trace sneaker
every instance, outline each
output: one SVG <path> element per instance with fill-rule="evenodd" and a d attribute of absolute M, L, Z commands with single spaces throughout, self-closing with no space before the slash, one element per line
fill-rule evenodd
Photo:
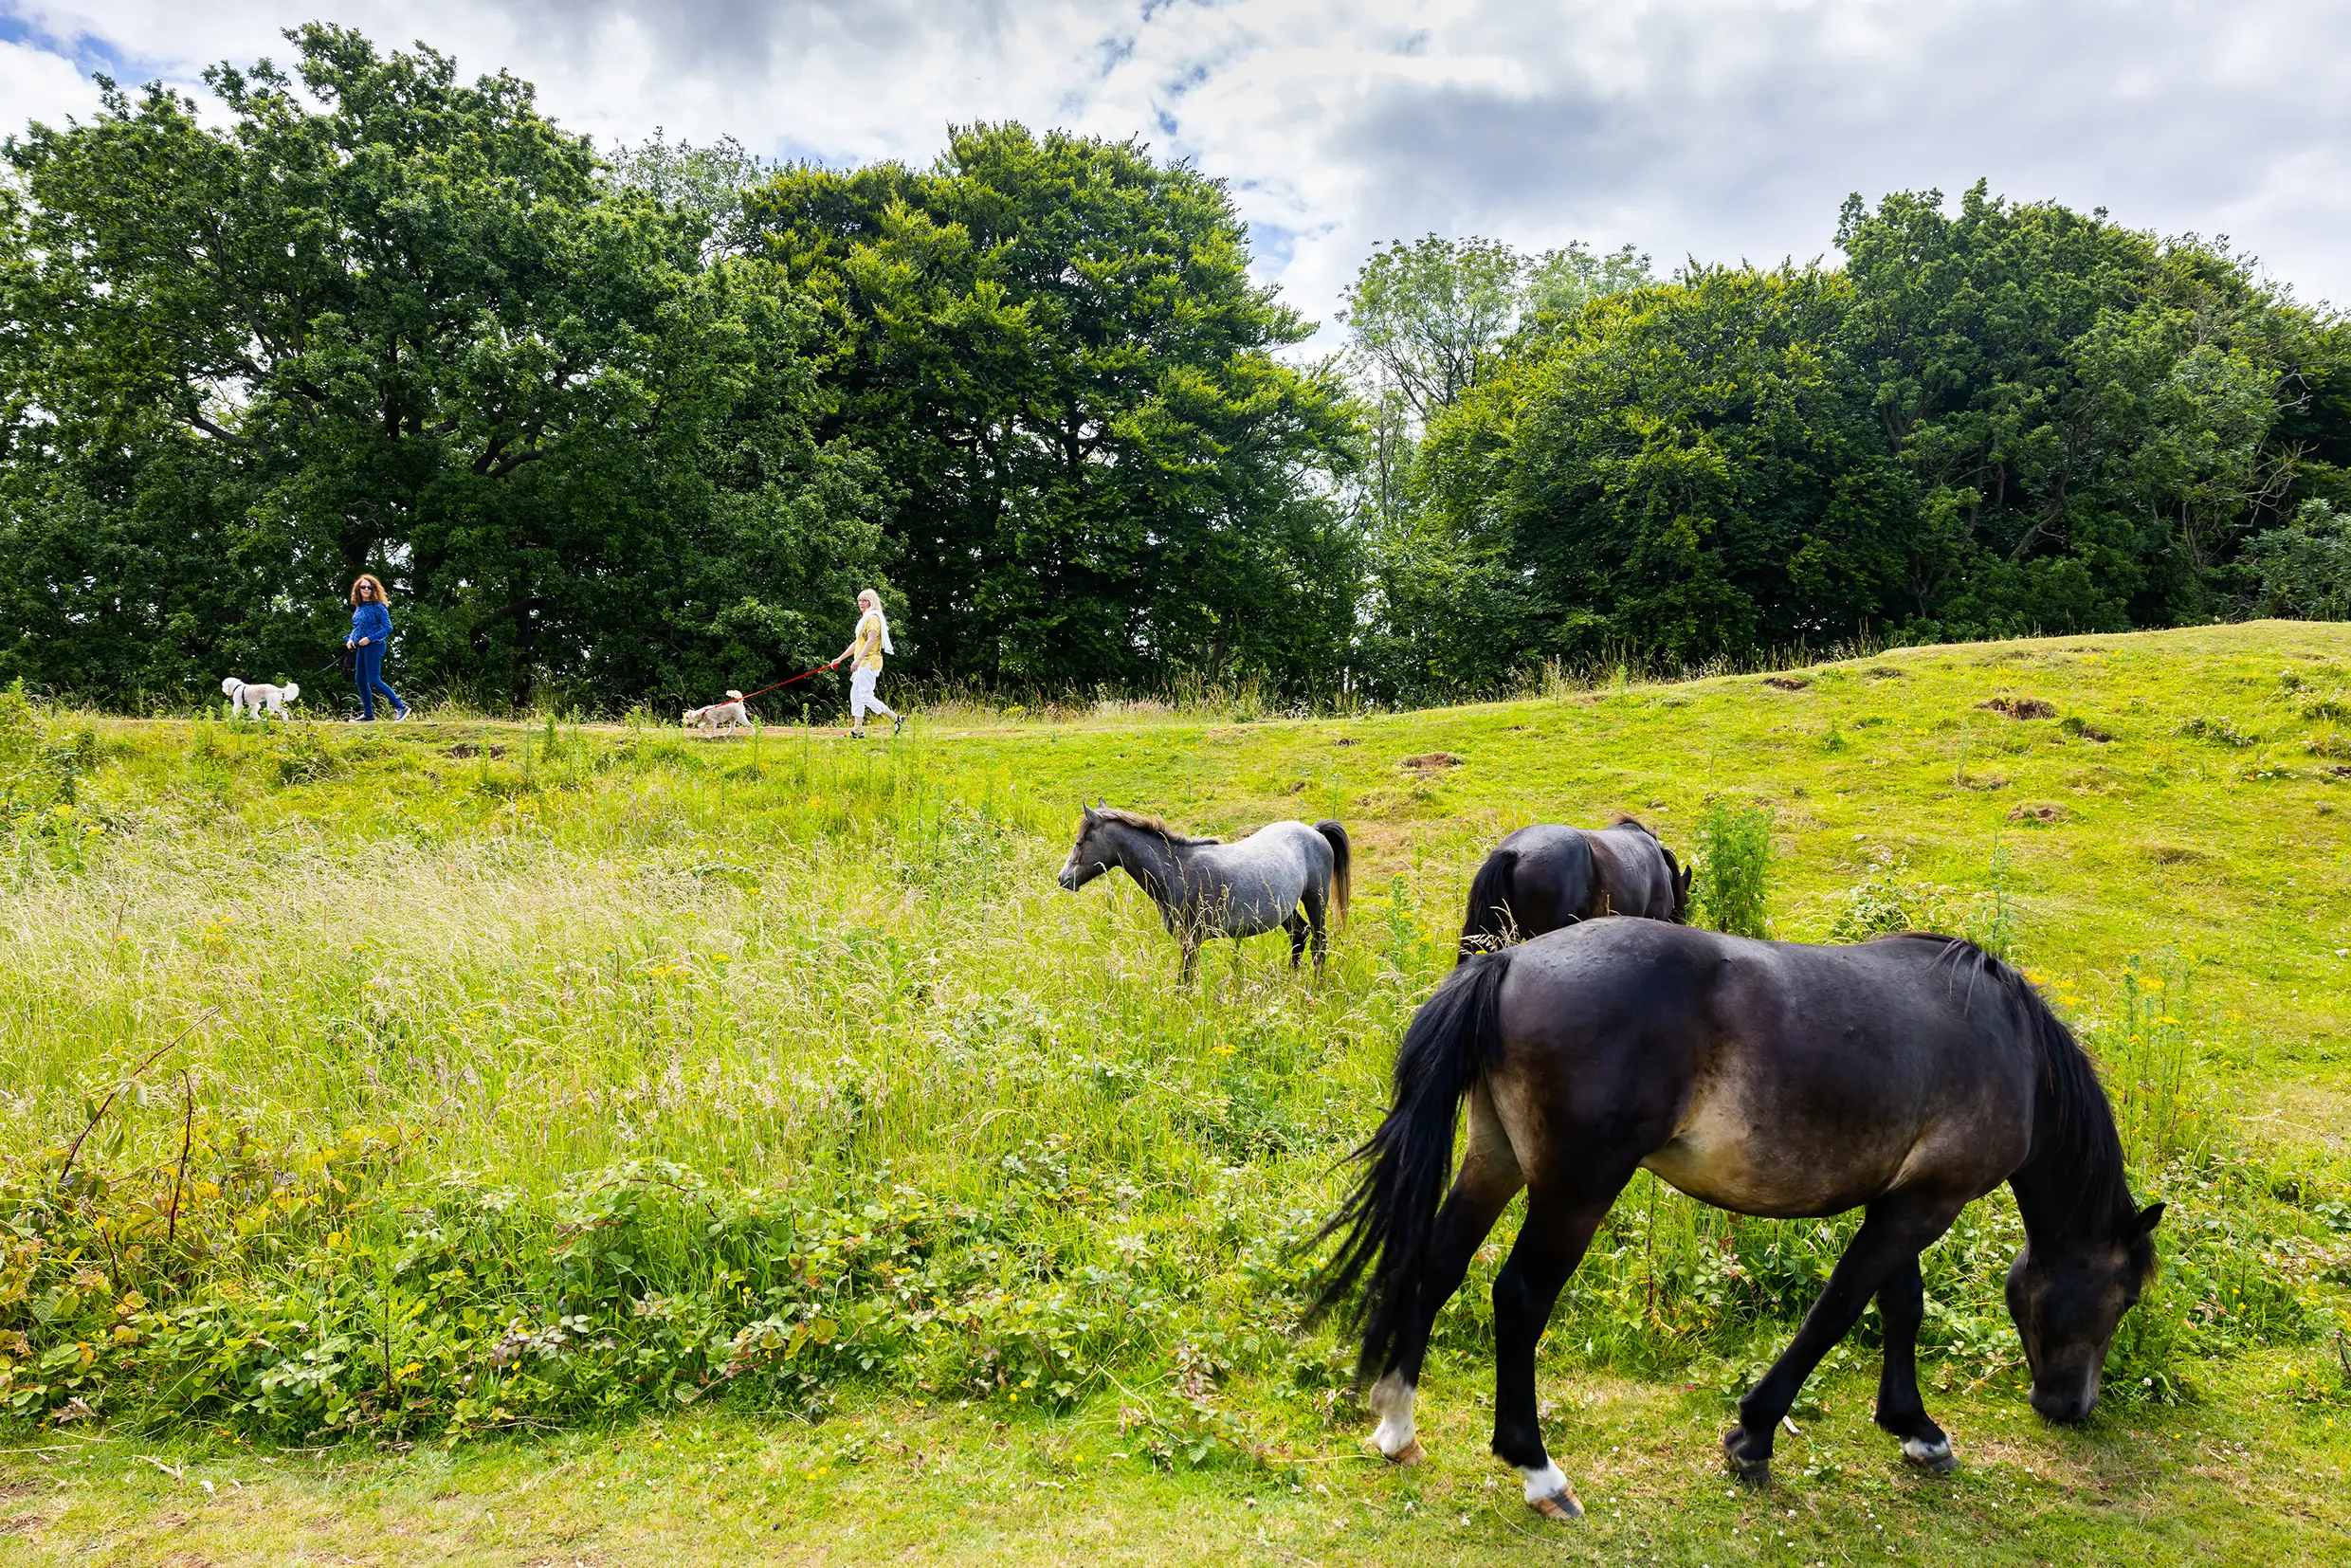
<path fill-rule="evenodd" d="M 907 716 L 900 714 L 893 717 L 893 726 L 891 734 L 894 738 L 902 734 L 907 720 Z"/>
<path fill-rule="evenodd" d="M 866 732 L 862 727 L 847 732 L 847 738 L 855 740 L 862 740 L 867 738 Z"/>
<path fill-rule="evenodd" d="M 403 721 L 412 719 L 412 710 L 407 707 L 401 707 L 394 712 L 393 718 L 394 721 Z"/>

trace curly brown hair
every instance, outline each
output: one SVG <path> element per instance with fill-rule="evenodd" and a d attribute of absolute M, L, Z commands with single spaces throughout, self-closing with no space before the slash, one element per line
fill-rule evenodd
<path fill-rule="evenodd" d="M 355 608 L 359 601 L 359 590 L 363 584 L 373 589 L 373 601 L 380 605 L 388 604 L 386 593 L 382 582 L 372 574 L 363 574 L 355 579 L 349 593 L 349 604 Z"/>

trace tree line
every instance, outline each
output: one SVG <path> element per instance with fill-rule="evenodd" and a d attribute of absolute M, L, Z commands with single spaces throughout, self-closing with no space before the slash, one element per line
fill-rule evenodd
<path fill-rule="evenodd" d="M 231 672 L 261 679 L 331 669 L 350 578 L 373 570 L 392 585 L 404 685 L 501 707 L 545 700 L 609 710 L 766 684 L 837 651 L 856 588 L 881 590 L 915 671 L 991 687 L 1136 687 L 1254 676 L 1280 693 L 1408 702 L 1496 689 L 1544 658 L 1695 662 L 1869 632 L 1892 640 L 2162 625 L 2251 611 L 2344 614 L 2351 554 L 2340 519 L 2351 426 L 2344 331 L 2216 244 L 2160 240 L 2058 208 L 1918 193 L 1843 212 L 1844 267 L 1690 267 L 1661 281 L 1639 255 L 1426 240 L 1372 256 L 1349 296 L 1343 356 L 1301 357 L 1314 327 L 1248 276 L 1248 236 L 1221 183 L 1136 145 L 998 124 L 955 127 L 932 165 L 829 170 L 654 139 L 602 154 L 540 113 L 529 84 L 319 25 L 290 32 L 291 64 L 213 68 L 209 109 L 162 86 L 104 92 L 87 122 L 30 126 L 6 142 L 0 205 L 0 679 L 108 705 L 182 705 Z"/>
<path fill-rule="evenodd" d="M 2251 613 L 2342 616 L 2351 586 L 2351 334 L 2333 313 L 2302 305 L 2219 242 L 2159 238 L 2054 205 L 2005 203 L 1977 185 L 1950 210 L 1939 191 L 1848 201 L 1835 230 L 1844 266 L 1690 266 L 1663 283 L 1632 256 L 1525 258 L 1434 240 L 1375 256 L 1355 294 L 1359 377 L 1392 430 L 1374 525 L 1372 637 L 1389 682 L 1411 696 L 1494 687 L 1536 657 L 1583 662 L 1613 653 L 1682 666 L 1871 637 L 1896 643 L 2192 624 Z M 1473 352 L 1458 342 L 1479 281 L 1494 301 Z M 1588 283 L 1560 307 L 1545 280 L 1578 259 Z"/>

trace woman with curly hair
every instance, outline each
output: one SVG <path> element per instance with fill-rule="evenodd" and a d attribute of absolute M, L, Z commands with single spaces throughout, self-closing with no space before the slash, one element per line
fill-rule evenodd
<path fill-rule="evenodd" d="M 355 678 L 362 707 L 359 722 L 374 720 L 374 694 L 379 691 L 392 703 L 394 720 L 409 720 L 410 709 L 382 677 L 383 659 L 392 628 L 383 586 L 374 574 L 363 574 L 355 580 L 349 594 L 353 611 L 351 631 L 345 646 L 355 653 Z"/>

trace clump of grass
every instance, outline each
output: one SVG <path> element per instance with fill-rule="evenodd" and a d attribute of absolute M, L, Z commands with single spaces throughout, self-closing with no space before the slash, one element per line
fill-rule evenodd
<path fill-rule="evenodd" d="M 1717 801 L 1706 806 L 1697 828 L 1697 851 L 1692 902 L 1695 918 L 1707 927 L 1730 934 L 1758 938 L 1767 935 L 1767 912 L 1773 853 L 1772 812 L 1763 807 L 1737 808 Z"/>
<path fill-rule="evenodd" d="M 2184 737 L 2193 738 L 2233 748 L 2248 747 L 2257 743 L 2259 737 L 2242 730 L 2226 719 L 2194 715 L 2178 725 L 2177 733 Z"/>

